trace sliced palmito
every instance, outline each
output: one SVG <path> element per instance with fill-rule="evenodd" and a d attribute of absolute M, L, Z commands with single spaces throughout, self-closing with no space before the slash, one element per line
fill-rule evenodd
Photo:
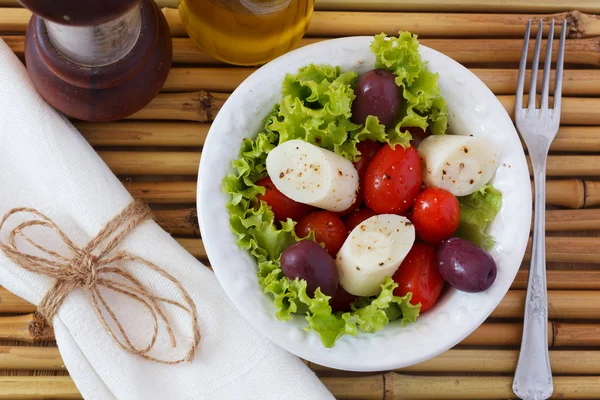
<path fill-rule="evenodd" d="M 475 137 L 458 135 L 431 135 L 422 141 L 418 147 L 419 156 L 424 160 L 423 171 L 423 180 L 426 186 L 446 189 L 456 196 L 465 196 L 473 193 L 490 181 L 497 168 L 498 156 L 492 143 L 487 139 Z"/>
<path fill-rule="evenodd" d="M 338 270 L 340 283 L 348 293 L 359 296 L 370 296 L 378 294 L 381 290 L 381 285 L 387 276 L 392 276 L 399 267 L 411 248 L 415 240 L 415 230 L 411 222 L 405 217 L 393 214 L 382 214 L 368 218 L 352 230 L 336 257 L 336 266 Z"/>
<path fill-rule="evenodd" d="M 355 201 L 359 183 L 358 173 L 352 163 L 346 159 L 330 151 L 301 140 L 290 140 L 279 145 L 268 154 L 266 162 L 267 171 L 276 188 L 286 196 L 295 201 L 335 212 L 346 210 Z"/>

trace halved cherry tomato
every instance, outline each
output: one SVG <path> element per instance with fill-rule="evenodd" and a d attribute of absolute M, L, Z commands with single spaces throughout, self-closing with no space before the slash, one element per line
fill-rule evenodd
<path fill-rule="evenodd" d="M 257 185 L 265 187 L 265 194 L 257 196 L 259 199 L 265 201 L 271 208 L 277 221 L 285 221 L 288 217 L 295 221 L 298 221 L 310 213 L 314 208 L 305 204 L 297 202 L 287 197 L 276 188 L 271 179 L 268 176 L 256 182 Z"/>
<path fill-rule="evenodd" d="M 377 213 L 401 214 L 411 207 L 420 191 L 422 183 L 422 169 L 421 160 L 415 147 L 411 146 L 406 149 L 397 144 L 393 150 L 389 145 L 385 145 L 378 152 L 368 167 L 363 181 L 364 185 L 366 205 Z"/>
<path fill-rule="evenodd" d="M 315 234 L 315 238 L 316 242 L 324 244 L 326 249 L 331 256 L 335 257 L 337 253 L 342 246 L 347 236 L 346 228 L 340 217 L 329 211 L 318 211 L 309 214 L 296 225 L 295 230 L 297 236 L 302 237 L 306 237 L 312 230 Z"/>
<path fill-rule="evenodd" d="M 357 149 L 361 154 L 359 160 L 353 163 L 358 173 L 359 181 L 359 188 L 355 202 L 350 207 L 345 210 L 340 212 L 336 212 L 337 215 L 342 216 L 348 215 L 362 206 L 364 202 L 364 191 L 362 182 L 367 168 L 373 158 L 379 150 L 381 146 L 379 142 L 368 140 L 357 143 Z"/>
<path fill-rule="evenodd" d="M 431 135 L 431 132 L 428 130 L 423 131 L 421 128 L 417 127 L 403 127 L 402 129 L 409 131 L 411 133 L 412 139 L 409 143 L 416 148 L 420 144 L 422 140 Z"/>
<path fill-rule="evenodd" d="M 444 280 L 438 269 L 436 251 L 434 247 L 425 243 L 415 243 L 392 278 L 399 285 L 394 291 L 394 295 L 399 296 L 405 296 L 408 292 L 412 292 L 412 297 L 410 303 L 414 305 L 421 303 L 421 313 L 429 310 L 435 303 L 439 297 L 444 286 Z"/>
<path fill-rule="evenodd" d="M 352 303 L 356 300 L 357 296 L 348 293 L 340 284 L 336 292 L 329 301 L 331 307 L 333 312 L 342 311 L 350 311 L 350 307 Z"/>
<path fill-rule="evenodd" d="M 418 195 L 412 210 L 412 219 L 417 235 L 424 241 L 431 244 L 436 245 L 442 241 L 451 237 L 458 228 L 460 221 L 460 204 L 454 195 L 448 191 L 444 189 L 432 187 L 426 189 Z"/>
<path fill-rule="evenodd" d="M 363 208 L 358 210 L 357 210 L 351 214 L 347 217 L 345 222 L 348 233 L 349 233 L 357 226 L 367 219 L 378 214 L 368 208 Z"/>

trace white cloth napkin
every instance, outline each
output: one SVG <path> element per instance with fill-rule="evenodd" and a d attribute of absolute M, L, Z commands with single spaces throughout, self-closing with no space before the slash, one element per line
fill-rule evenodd
<path fill-rule="evenodd" d="M 194 362 L 170 366 L 150 362 L 118 348 L 98 321 L 88 295 L 78 288 L 68 296 L 54 321 L 55 334 L 62 357 L 78 388 L 86 399 L 148 400 L 225 399 L 332 399 L 331 394 L 316 377 L 299 359 L 274 345 L 250 326 L 231 304 L 219 285 L 213 273 L 190 255 L 153 221 L 141 225 L 122 242 L 119 248 L 146 259 L 165 269 L 182 283 L 197 305 L 202 338 Z M 101 227 L 124 208 L 132 199 L 128 192 L 69 121 L 42 100 L 31 84 L 24 67 L 0 38 L 0 217 L 13 207 L 33 207 L 50 216 L 77 245 L 83 245 L 98 232 Z M 37 305 L 52 283 L 51 279 L 25 271 L 11 262 L 0 251 L 0 286 Z M 142 309 L 134 303 L 118 303 L 124 299 L 108 294 L 107 298 L 117 302 L 117 310 L 127 328 L 145 332 L 151 329 Z M 177 296 L 176 290 L 153 274 L 139 268 L 131 271 L 163 295 Z M 179 355 L 187 350 L 191 333 L 184 317 L 181 323 L 174 323 L 181 349 Z M 168 358 L 173 355 L 162 331 L 157 354 Z M 36 231 L 37 240 L 46 245 L 56 245 L 55 235 Z M 168 317 L 182 317 L 176 310 L 167 309 Z"/>

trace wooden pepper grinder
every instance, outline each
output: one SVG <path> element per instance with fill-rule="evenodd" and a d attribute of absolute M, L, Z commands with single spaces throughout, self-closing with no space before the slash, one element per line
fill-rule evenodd
<path fill-rule="evenodd" d="M 29 22 L 25 45 L 25 58 L 28 72 L 36 88 L 47 102 L 68 116 L 82 120 L 104 122 L 124 118 L 136 112 L 148 104 L 163 86 L 171 66 L 172 46 L 170 31 L 164 16 L 152 0 L 19 0 L 22 4 L 34 14 Z"/>

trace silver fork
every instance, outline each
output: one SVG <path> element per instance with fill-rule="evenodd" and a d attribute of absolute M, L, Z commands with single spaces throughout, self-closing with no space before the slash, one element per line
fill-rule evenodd
<path fill-rule="evenodd" d="M 545 232 L 546 163 L 549 147 L 558 130 L 560 121 L 562 81 L 566 27 L 566 20 L 563 22 L 556 68 L 554 103 L 552 110 L 548 105 L 550 72 L 552 55 L 552 44 L 554 32 L 554 20 L 552 20 L 549 33 L 544 66 L 540 109 L 536 108 L 536 85 L 543 23 L 539 22 L 531 74 L 528 107 L 523 109 L 522 105 L 531 21 L 528 21 L 520 64 L 515 105 L 515 115 L 516 125 L 526 144 L 533 169 L 535 194 L 534 209 L 533 245 L 531 258 L 524 316 L 524 324 L 521 348 L 513 382 L 513 391 L 521 400 L 538 400 L 547 399 L 553 394 L 553 382 L 548 351 L 548 319 L 547 312 L 548 306 L 546 280 Z"/>

